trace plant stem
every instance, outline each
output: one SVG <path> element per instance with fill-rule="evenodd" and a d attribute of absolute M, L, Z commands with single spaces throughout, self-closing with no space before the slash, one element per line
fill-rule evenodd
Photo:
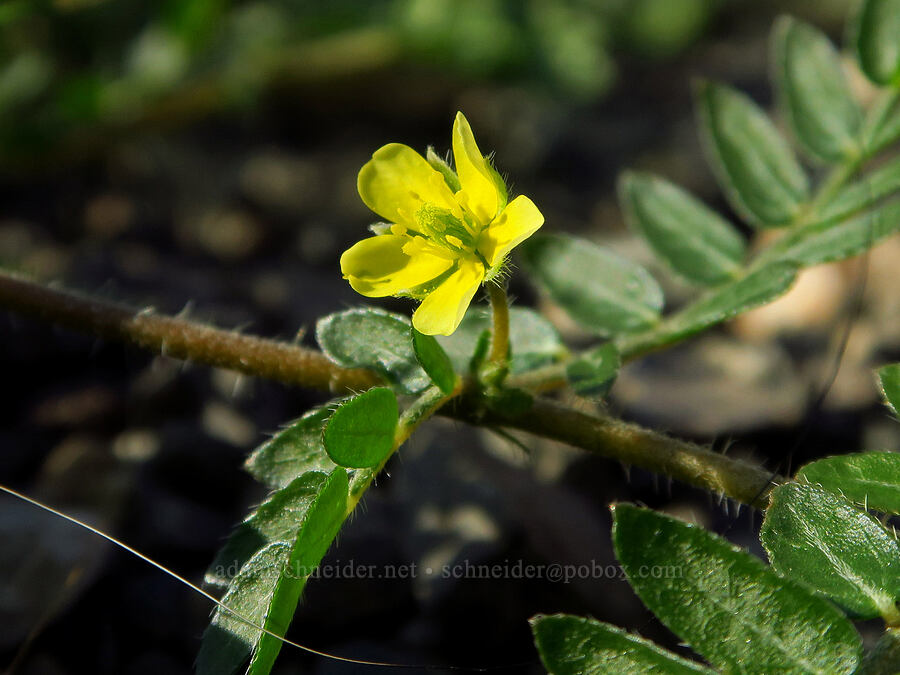
<path fill-rule="evenodd" d="M 498 368 L 502 368 L 507 364 L 509 349 L 509 306 L 507 294 L 501 283 L 489 282 L 487 286 L 492 312 L 492 328 L 490 348 L 488 359 Z"/>
<path fill-rule="evenodd" d="M 123 341 L 162 355 L 229 369 L 290 384 L 336 392 L 367 389 L 383 382 L 370 370 L 340 368 L 319 351 L 280 341 L 245 335 L 205 325 L 185 319 L 161 315 L 148 308 L 140 311 L 73 292 L 44 286 L 0 270 L 0 305 L 15 312 L 48 321 L 94 336 Z"/>
<path fill-rule="evenodd" d="M 97 336 L 124 341 L 155 352 L 291 384 L 334 392 L 363 389 L 382 383 L 378 377 L 369 370 L 340 368 L 315 350 L 272 340 L 247 336 L 182 319 L 155 314 L 147 310 L 138 313 L 122 306 L 56 288 L 49 288 L 0 270 L 0 307 Z M 460 382 L 449 398 L 430 389 L 403 415 L 397 441 L 405 440 L 415 427 L 440 408 L 441 414 L 475 424 L 505 426 L 564 442 L 600 455 L 663 474 L 745 503 L 762 504 L 762 495 L 772 481 L 781 481 L 762 467 L 714 453 L 702 447 L 614 419 L 586 414 L 546 399 L 536 398 L 528 411 L 513 416 L 485 408 L 480 395 Z M 458 400 L 448 407 L 443 404 L 459 393 Z"/>

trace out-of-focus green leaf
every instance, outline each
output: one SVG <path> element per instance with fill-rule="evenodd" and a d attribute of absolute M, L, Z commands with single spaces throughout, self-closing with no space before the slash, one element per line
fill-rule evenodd
<path fill-rule="evenodd" d="M 861 210 L 875 204 L 885 197 L 900 190 L 900 157 L 886 163 L 874 171 L 849 184 L 839 191 L 823 206 L 818 209 L 818 216 L 821 221 L 826 221 L 844 218 L 855 214 Z"/>
<path fill-rule="evenodd" d="M 252 452 L 245 463 L 245 469 L 259 481 L 271 488 L 279 488 L 284 487 L 301 475 L 309 471 L 331 472 L 336 466 L 326 453 L 322 440 L 322 436 L 325 424 L 332 412 L 332 408 L 328 406 L 311 409 L 298 420 L 281 430 L 268 441 Z"/>
<path fill-rule="evenodd" d="M 431 379 L 444 394 L 450 394 L 455 387 L 457 378 L 453 364 L 448 356 L 441 346 L 433 336 L 423 334 L 412 328 L 412 338 L 415 354 L 420 364 Z"/>
<path fill-rule="evenodd" d="M 631 585 L 645 604 L 667 626 L 712 665 L 726 672 L 852 674 L 862 654 L 860 638 L 852 624 L 832 604 L 792 581 L 781 577 L 756 558 L 703 529 L 642 508 L 621 504 L 614 507 L 614 546 Z"/>
<path fill-rule="evenodd" d="M 796 475 L 797 479 L 820 485 L 833 492 L 864 506 L 889 513 L 900 514 L 900 454 L 889 452 L 864 452 L 824 458 L 805 465 Z"/>
<path fill-rule="evenodd" d="M 566 364 L 566 377 L 573 390 L 581 396 L 604 396 L 610 389 L 617 375 L 621 365 L 621 361 L 618 351 L 613 343 L 606 343 L 581 355 Z"/>
<path fill-rule="evenodd" d="M 747 96 L 731 87 L 704 81 L 696 86 L 695 98 L 702 137 L 719 183 L 734 209 L 751 224 L 760 227 L 774 227 L 787 224 L 795 217 L 809 196 L 808 179 L 789 146 L 764 112 Z"/>
<path fill-rule="evenodd" d="M 874 82 L 881 85 L 900 84 L 900 42 L 897 38 L 900 33 L 900 0 L 863 0 L 854 21 L 853 40 L 859 62 L 864 73 Z"/>
<path fill-rule="evenodd" d="M 863 116 L 846 83 L 838 54 L 827 37 L 818 29 L 788 16 L 781 16 L 776 24 L 773 33 L 773 46 L 776 83 L 782 108 L 796 139 L 808 154 L 827 162 L 836 162 L 859 153 L 859 133 Z"/>
<path fill-rule="evenodd" d="M 642 267 L 588 241 L 560 235 L 536 235 L 527 240 L 521 247 L 524 266 L 534 279 L 570 316 L 587 329 L 601 335 L 629 332 L 649 327 L 657 322 L 663 301 L 662 293 L 657 283 Z"/>
<path fill-rule="evenodd" d="M 883 238 L 900 231 L 900 200 L 895 199 L 870 210 L 845 219 L 820 221 L 793 229 L 765 250 L 760 259 L 770 265 L 773 261 L 791 261 L 803 267 L 845 259 L 866 251 Z"/>
<path fill-rule="evenodd" d="M 316 327 L 316 338 L 324 353 L 337 364 L 346 367 L 365 367 L 377 370 L 404 393 L 416 393 L 428 386 L 430 380 L 416 358 L 411 339 L 411 323 L 406 317 L 380 310 L 359 308 L 328 315 L 319 320 Z"/>
<path fill-rule="evenodd" d="M 339 405 L 326 424 L 323 435 L 324 445 L 330 458 L 338 465 L 353 468 L 366 468 L 378 466 L 392 452 L 399 415 L 399 410 L 395 395 L 388 388 L 376 387 L 349 399 Z"/>
<path fill-rule="evenodd" d="M 864 145 L 867 155 L 872 156 L 879 152 L 900 138 L 900 88 L 893 90 L 881 100 L 869 115 L 870 120 L 863 131 Z"/>
<path fill-rule="evenodd" d="M 515 374 L 554 362 L 568 353 L 558 333 L 551 323 L 534 310 L 520 307 L 510 307 L 510 335 L 511 357 L 510 370 Z M 457 372 L 464 373 L 469 372 L 478 347 L 479 340 L 490 331 L 491 321 L 489 309 L 472 307 L 466 314 L 456 331 L 451 336 L 438 336 L 437 339 L 452 361 Z M 481 347 L 486 350 L 488 344 L 486 340 Z"/>
<path fill-rule="evenodd" d="M 883 366 L 878 371 L 878 376 L 881 388 L 885 401 L 893 411 L 895 415 L 900 416 L 900 363 Z"/>
<path fill-rule="evenodd" d="M 900 671 L 900 629 L 893 627 L 887 629 L 882 635 L 875 647 L 867 653 L 859 669 L 854 675 L 897 675 Z"/>
<path fill-rule="evenodd" d="M 788 290 L 796 277 L 797 267 L 792 263 L 779 262 L 767 266 L 733 282 L 709 291 L 686 309 L 667 318 L 653 331 L 632 337 L 625 335 L 615 341 L 621 354 L 627 355 L 642 352 L 644 340 L 650 338 L 655 345 L 673 342 L 771 301 L 780 296 Z"/>
<path fill-rule="evenodd" d="M 586 674 L 635 675 L 687 675 L 699 673 L 714 673 L 709 669 L 684 659 L 659 647 L 653 643 L 609 624 L 574 616 L 560 614 L 548 616 L 538 615 L 530 620 L 536 646 L 545 667 L 551 675 L 582 675 Z"/>
<path fill-rule="evenodd" d="M 283 636 L 287 630 L 306 582 L 330 546 L 346 516 L 348 495 L 348 480 L 346 471 L 335 471 L 327 476 L 317 474 L 318 491 L 307 499 L 302 510 L 289 510 L 283 516 L 272 515 L 284 522 L 291 521 L 291 527 L 281 527 L 270 542 L 266 542 L 245 562 L 231 582 L 221 602 L 255 624 L 250 624 L 224 609 L 218 608 L 205 632 L 196 664 L 197 675 L 233 675 L 250 662 L 249 675 L 267 675 L 282 645 L 281 641 L 255 627 L 260 626 L 275 634 Z"/>
<path fill-rule="evenodd" d="M 703 284 L 715 284 L 730 280 L 739 269 L 745 253 L 745 241 L 732 225 L 688 192 L 670 182 L 651 174 L 627 171 L 619 181 L 619 201 L 628 224 L 646 239 L 655 252 L 674 270 L 689 280 Z"/>
<path fill-rule="evenodd" d="M 767 551 L 773 568 L 781 574 L 825 595 L 861 619 L 897 616 L 895 602 L 900 595 L 900 544 L 870 515 L 839 496 L 819 486 L 806 483 L 789 483 L 774 488 L 760 533 L 760 539 Z"/>

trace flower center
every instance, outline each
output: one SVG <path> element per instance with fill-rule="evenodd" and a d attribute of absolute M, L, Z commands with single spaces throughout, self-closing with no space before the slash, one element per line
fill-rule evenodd
<path fill-rule="evenodd" d="M 476 236 L 473 227 L 468 223 L 455 217 L 449 210 L 441 208 L 429 203 L 423 203 L 416 213 L 415 218 L 420 232 L 433 241 L 455 252 L 462 253 L 471 253 L 475 250 Z"/>

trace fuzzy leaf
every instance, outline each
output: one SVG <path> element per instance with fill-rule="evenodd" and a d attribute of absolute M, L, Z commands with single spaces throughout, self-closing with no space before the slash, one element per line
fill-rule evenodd
<path fill-rule="evenodd" d="M 445 394 L 449 395 L 455 387 L 457 379 L 453 364 L 447 354 L 436 339 L 432 336 L 423 334 L 412 328 L 412 338 L 415 354 L 417 359 L 434 384 Z"/>
<path fill-rule="evenodd" d="M 331 472 L 336 466 L 326 453 L 322 440 L 322 436 L 325 424 L 333 411 L 329 405 L 311 409 L 299 419 L 277 433 L 268 441 L 252 452 L 244 464 L 245 469 L 259 481 L 271 488 L 282 488 L 301 475 L 309 471 Z"/>
<path fill-rule="evenodd" d="M 781 574 L 825 595 L 861 619 L 898 615 L 894 603 L 900 595 L 900 545 L 872 516 L 841 497 L 818 486 L 806 483 L 788 483 L 774 489 L 760 534 L 760 539 L 767 551 L 773 568 Z"/>
<path fill-rule="evenodd" d="M 206 572 L 204 583 L 221 587 L 227 586 L 247 561 L 262 548 L 274 542 L 293 542 L 294 536 L 307 513 L 318 497 L 329 475 L 315 470 L 298 477 L 287 486 L 274 492 L 235 529 Z"/>
<path fill-rule="evenodd" d="M 659 619 L 714 666 L 730 673 L 817 673 L 833 675 L 853 673 L 862 652 L 860 638 L 852 624 L 832 604 L 796 583 L 778 576 L 758 559 L 706 530 L 642 508 L 621 504 L 614 507 L 614 547 L 629 581 L 644 603 Z M 648 570 L 662 570 L 656 575 Z"/>
<path fill-rule="evenodd" d="M 864 452 L 823 458 L 806 465 L 797 472 L 796 479 L 820 485 L 830 491 L 866 507 L 889 513 L 900 514 L 900 454 L 891 452 Z"/>
<path fill-rule="evenodd" d="M 662 292 L 657 283 L 644 268 L 586 240 L 558 235 L 536 235 L 523 244 L 522 250 L 524 266 L 541 287 L 574 319 L 584 327 L 599 335 L 606 335 L 634 331 L 651 326 L 657 322 L 663 302 Z"/>
<path fill-rule="evenodd" d="M 619 201 L 629 226 L 643 236 L 656 253 L 675 271 L 687 279 L 702 284 L 714 284 L 726 281 L 733 277 L 739 269 L 745 253 L 745 241 L 731 224 L 688 192 L 670 182 L 651 174 L 628 172 L 623 174 L 619 182 Z"/>
<path fill-rule="evenodd" d="M 613 343 L 606 343 L 570 361 L 566 366 L 566 377 L 573 390 L 581 396 L 605 396 L 613 384 L 621 366 L 621 361 L 618 351 Z"/>
<path fill-rule="evenodd" d="M 790 148 L 764 112 L 746 95 L 727 86 L 702 81 L 696 88 L 695 98 L 700 122 L 701 135 L 719 183 L 734 209 L 751 224 L 758 227 L 775 227 L 789 223 L 809 196 L 808 179 Z"/>
<path fill-rule="evenodd" d="M 851 94 L 843 73 L 839 55 L 829 40 L 821 31 L 791 17 L 783 16 L 778 21 L 773 32 L 773 47 L 775 66 L 775 78 L 782 109 L 796 139 L 808 154 L 826 162 L 837 162 L 859 152 L 859 133 L 863 117 L 862 112 Z"/>
<path fill-rule="evenodd" d="M 883 366 L 877 371 L 882 392 L 885 400 L 896 416 L 900 416 L 900 363 Z"/>
<path fill-rule="evenodd" d="M 324 445 L 330 458 L 338 465 L 353 468 L 366 468 L 378 466 L 392 451 L 399 414 L 397 399 L 388 388 L 376 387 L 347 400 L 338 407 L 326 424 L 323 435 Z"/>
<path fill-rule="evenodd" d="M 348 489 L 348 480 L 346 471 L 334 471 L 329 475 L 317 474 L 318 492 L 307 501 L 304 509 L 287 512 L 282 518 L 291 520 L 291 527 L 281 530 L 277 538 L 266 544 L 244 563 L 230 584 L 221 602 L 255 624 L 283 637 L 287 630 L 306 582 L 329 548 L 346 516 Z M 221 608 L 217 608 L 204 634 L 196 665 L 197 675 L 230 675 L 237 672 L 250 660 L 248 675 L 267 675 L 282 645 L 280 641 Z"/>
<path fill-rule="evenodd" d="M 870 80 L 880 85 L 900 84 L 900 23 L 900 0 L 863 0 L 854 21 L 853 31 L 854 45 L 861 68 Z"/>
<path fill-rule="evenodd" d="M 551 675 L 613 674 L 618 675 L 644 675 L 649 672 L 658 675 L 689 675 L 699 673 L 713 673 L 714 671 L 680 657 L 663 649 L 651 642 L 614 626 L 593 620 L 567 615 L 559 614 L 548 616 L 538 615 L 530 620 L 536 646 L 543 664 Z"/>
<path fill-rule="evenodd" d="M 406 317 L 375 309 L 357 308 L 329 315 L 319 320 L 316 327 L 316 338 L 324 353 L 337 364 L 349 368 L 360 367 L 371 368 L 382 374 L 403 393 L 411 394 L 419 392 L 430 384 L 430 380 L 417 361 L 410 336 L 411 324 Z"/>
<path fill-rule="evenodd" d="M 873 156 L 900 138 L 900 93 L 895 89 L 887 96 L 881 100 L 869 115 L 870 119 L 863 132 L 865 150 L 868 156 Z"/>
<path fill-rule="evenodd" d="M 844 218 L 855 214 L 861 210 L 875 204 L 885 197 L 900 190 L 900 158 L 896 158 L 850 184 L 846 186 L 818 210 L 819 220 L 824 221 Z"/>

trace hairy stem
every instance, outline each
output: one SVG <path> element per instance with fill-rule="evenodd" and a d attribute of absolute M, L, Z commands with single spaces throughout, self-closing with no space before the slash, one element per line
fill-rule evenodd
<path fill-rule="evenodd" d="M 507 362 L 509 350 L 509 306 L 507 294 L 501 283 L 489 282 L 487 286 L 490 300 L 492 315 L 492 330 L 488 360 L 497 367 L 502 368 Z"/>
<path fill-rule="evenodd" d="M 382 383 L 370 370 L 340 368 L 316 350 L 267 339 L 253 337 L 147 311 L 136 312 L 125 307 L 56 288 L 49 288 L 0 270 L 0 307 L 93 335 L 134 344 L 154 352 L 292 384 L 329 391 L 360 390 Z M 485 408 L 478 392 L 459 385 L 448 398 L 435 391 L 424 395 L 404 414 L 398 438 L 401 442 L 422 421 L 439 409 L 441 414 L 476 424 L 506 426 L 563 442 L 597 454 L 666 475 L 745 503 L 760 505 L 771 481 L 780 482 L 762 467 L 714 453 L 705 448 L 614 419 L 586 414 L 549 400 L 537 397 L 528 411 L 513 416 Z M 444 404 L 459 393 L 457 400 Z"/>
<path fill-rule="evenodd" d="M 52 322 L 94 336 L 127 342 L 156 353 L 179 359 L 204 363 L 290 384 L 336 392 L 365 389 L 383 382 L 372 371 L 361 369 L 344 369 L 331 362 L 319 351 L 280 341 L 245 335 L 205 325 L 185 319 L 160 315 L 149 309 L 139 311 L 69 291 L 47 287 L 0 270 L 0 305 L 18 313 Z"/>

